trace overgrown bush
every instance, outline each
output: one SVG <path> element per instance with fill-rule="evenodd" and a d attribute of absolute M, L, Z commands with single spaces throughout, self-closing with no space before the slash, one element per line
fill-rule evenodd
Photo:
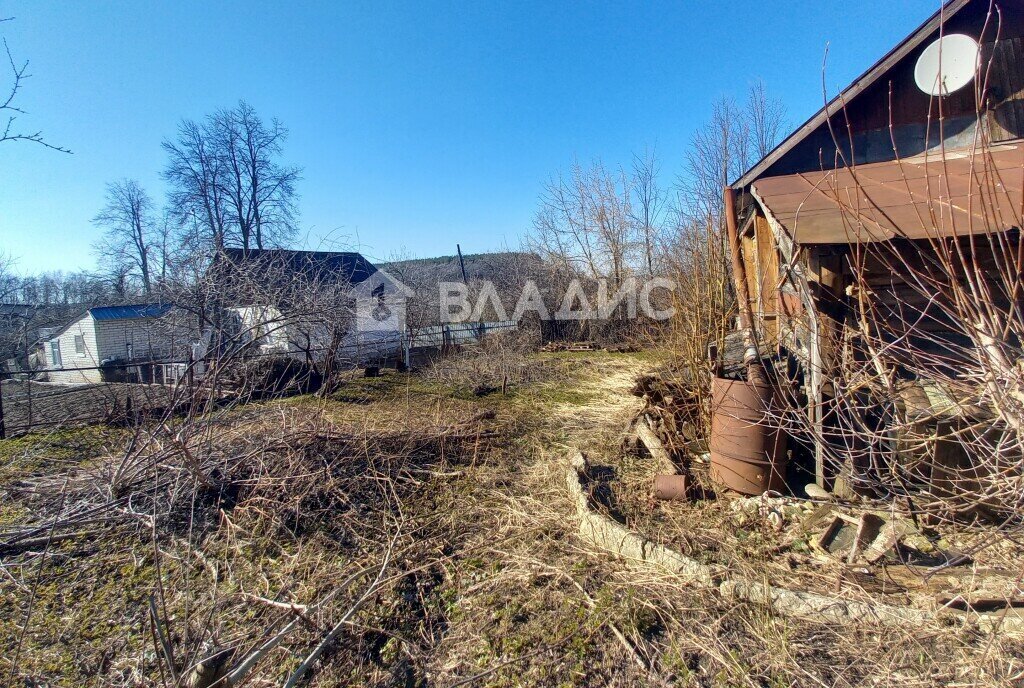
<path fill-rule="evenodd" d="M 316 367 L 304 361 L 286 356 L 270 356 L 233 361 L 222 374 L 221 379 L 238 390 L 243 397 L 254 399 L 312 393 L 320 389 L 323 383 L 323 375 Z"/>

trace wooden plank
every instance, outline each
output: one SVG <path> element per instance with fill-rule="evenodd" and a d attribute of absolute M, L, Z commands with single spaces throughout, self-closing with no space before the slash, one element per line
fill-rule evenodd
<path fill-rule="evenodd" d="M 742 258 L 746 275 L 746 279 L 749 296 L 751 301 L 751 305 L 755 312 L 759 310 L 760 295 L 757 274 L 757 257 L 756 240 L 754 236 L 750 235 L 740 237 Z"/>
<path fill-rule="evenodd" d="M 778 342 L 778 310 L 779 266 L 778 253 L 774 236 L 767 218 L 757 215 L 755 222 L 755 236 L 757 249 L 759 308 L 763 321 L 764 334 L 767 342 L 774 344 Z"/>
<path fill-rule="evenodd" d="M 677 474 L 679 471 L 665 447 L 649 424 L 647 418 L 641 417 L 636 424 L 637 436 L 647 449 L 657 464 L 660 471 L 668 475 Z"/>
<path fill-rule="evenodd" d="M 984 69 L 991 66 L 990 76 L 991 82 L 990 89 L 999 99 L 989 114 L 990 129 L 992 140 L 996 142 L 1019 138 L 1024 130 L 1024 72 L 1021 65 L 1021 59 L 1024 52 L 1020 38 L 999 40 L 997 43 L 985 45 L 985 57 L 982 64 Z"/>

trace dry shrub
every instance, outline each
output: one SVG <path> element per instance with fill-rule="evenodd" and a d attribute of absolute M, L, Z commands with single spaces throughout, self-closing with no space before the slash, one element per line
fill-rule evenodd
<path fill-rule="evenodd" d="M 306 677 L 312 686 L 599 685 L 943 685 L 952 682 L 1012 685 L 1020 643 L 930 626 L 906 631 L 872 624 L 849 627 L 779 618 L 760 607 L 689 589 L 673 575 L 588 550 L 579 537 L 565 485 L 567 445 L 582 441 L 595 464 L 614 467 L 628 483 L 640 473 L 616 463 L 622 428 L 639 403 L 628 395 L 629 372 L 650 369 L 650 363 L 627 355 L 560 358 L 563 386 L 583 391 L 588 402 L 522 405 L 513 428 L 504 425 L 507 408 L 498 405 L 498 422 L 450 421 L 442 426 L 424 398 L 414 398 L 402 412 L 418 421 L 374 432 L 369 424 L 336 425 L 332 403 L 306 398 L 234 408 L 188 426 L 151 427 L 115 453 L 101 452 L 79 472 L 48 474 L 5 486 L 5 502 L 28 507 L 10 522 L 40 538 L 91 530 L 95 533 L 5 553 L 0 585 L 0 670 L 7 674 L 22 627 L 28 626 L 15 677 L 71 685 L 171 685 L 154 628 L 165 630 L 179 669 L 224 651 L 230 667 L 291 622 L 303 618 L 248 676 L 251 685 L 278 685 L 340 623 L 339 633 Z M 397 404 L 392 395 L 356 409 L 365 417 Z M 688 521 L 695 548 L 713 537 Z M 156 604 L 156 624 L 148 611 L 151 595 Z"/>
<path fill-rule="evenodd" d="M 676 400 L 693 399 L 706 401 L 710 399 L 712 368 L 708 353 L 711 347 L 717 348 L 720 356 L 725 352 L 727 334 L 731 331 L 735 308 L 727 249 L 722 231 L 712 222 L 692 222 L 681 227 L 670 248 L 671 264 L 676 285 L 672 303 L 675 313 L 659 333 L 658 345 L 672 354 L 672 364 L 659 373 L 666 386 L 677 391 Z M 693 428 L 693 439 L 706 444 L 710 430 L 710 403 L 699 403 Z"/>
<path fill-rule="evenodd" d="M 262 356 L 253 358 L 240 358 L 228 361 L 219 379 L 226 385 L 234 389 L 240 399 L 258 399 L 311 393 L 317 391 L 323 383 L 323 376 L 317 367 L 294 357 L 282 356 Z"/>
<path fill-rule="evenodd" d="M 154 685 L 174 673 L 187 678 L 198 661 L 217 654 L 236 669 L 263 643 L 279 634 L 288 652 L 261 654 L 252 671 L 265 677 L 285 677 L 297 667 L 289 657 L 303 656 L 322 642 L 337 619 L 352 619 L 344 634 L 355 642 L 329 643 L 329 654 L 335 657 L 324 680 L 329 684 L 348 681 L 338 668 L 361 666 L 388 641 L 388 633 L 410 636 L 416 629 L 416 616 L 438 618 L 438 609 L 414 611 L 419 606 L 441 604 L 427 589 L 439 580 L 438 565 L 453 522 L 428 515 L 442 495 L 432 477 L 463 455 L 474 455 L 489 434 L 475 423 L 418 431 L 371 432 L 333 426 L 314 403 L 304 402 L 297 406 L 243 407 L 193 421 L 139 428 L 120 453 L 100 457 L 66 474 L 51 473 L 6 485 L 6 498 L 18 504 L 24 517 L 5 525 L 0 536 L 6 565 L 32 582 L 31 587 L 1 586 L 10 614 L 0 626 L 0 640 L 11 665 L 2 669 L 27 678 L 51 672 L 78 683 L 102 680 L 105 685 Z M 412 645 L 401 656 L 377 657 L 362 676 L 401 674 L 403 682 L 422 680 L 426 658 Z M 144 636 L 126 636 L 118 630 L 136 625 L 147 630 Z M 70 600 L 93 595 L 98 604 L 73 606 Z M 112 619 L 100 626 L 90 616 L 100 609 Z M 292 608 L 303 610 L 308 621 L 295 626 Z M 31 638 L 23 634 L 30 621 L 36 625 Z"/>
<path fill-rule="evenodd" d="M 850 244 L 837 245 L 821 259 L 837 267 L 841 284 L 822 284 L 819 310 L 808 317 L 809 340 L 810 360 L 804 375 L 809 399 L 799 398 L 783 386 L 789 405 L 779 422 L 819 454 L 832 476 L 839 476 L 849 490 L 935 523 L 986 521 L 1006 532 L 1019 532 L 1024 525 L 1024 346 L 1024 310 L 1020 307 L 1024 286 L 1024 248 L 1019 229 L 1024 224 L 1018 194 L 996 162 L 1002 144 L 992 141 L 988 109 L 990 64 L 984 64 L 976 81 L 973 139 L 966 148 L 948 152 L 944 142 L 913 160 L 894 160 L 899 177 L 889 188 L 910 194 L 912 176 L 925 171 L 930 181 L 924 190 L 914 190 L 915 219 L 895 227 L 875 221 L 871 189 L 863 185 L 855 164 L 821 182 L 820 191 L 839 207 Z M 933 131 L 941 133 L 947 124 L 940 98 L 930 104 Z M 999 15 L 992 13 L 984 32 L 993 38 L 999 34 Z M 849 151 L 844 133 L 836 133 L 837 151 Z M 979 540 L 979 548 L 999 539 L 986 537 Z M 800 247 L 791 262 L 805 260 Z M 964 194 L 951 205 L 949 193 Z"/>
<path fill-rule="evenodd" d="M 479 345 L 465 346 L 450 354 L 435 359 L 423 373 L 427 379 L 483 393 L 501 390 L 507 391 L 510 386 L 549 378 L 557 366 L 530 356 L 537 348 L 536 334 L 531 331 L 512 331 L 485 336 Z"/>

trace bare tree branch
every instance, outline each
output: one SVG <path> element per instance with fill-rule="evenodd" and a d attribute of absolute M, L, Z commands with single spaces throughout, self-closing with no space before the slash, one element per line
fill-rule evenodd
<path fill-rule="evenodd" d="M 44 138 L 41 131 L 29 133 L 15 130 L 14 125 L 18 115 L 27 114 L 14 104 L 17 96 L 24 83 L 31 75 L 26 72 L 29 64 L 27 60 L 19 65 L 15 60 L 6 39 L 2 40 L 11 74 L 11 83 L 6 97 L 0 105 L 0 120 L 6 115 L 6 121 L 0 134 L 0 143 L 7 142 L 27 141 L 38 144 L 56 151 L 71 154 L 69 149 L 48 143 Z M 7 18 L 0 21 L 10 21 L 14 18 Z"/>

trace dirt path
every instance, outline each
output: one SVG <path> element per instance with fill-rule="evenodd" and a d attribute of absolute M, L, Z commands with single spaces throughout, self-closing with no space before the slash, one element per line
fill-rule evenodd
<path fill-rule="evenodd" d="M 588 370 L 571 381 L 571 390 L 576 393 L 573 401 L 554 405 L 550 419 L 569 434 L 584 441 L 598 432 L 621 431 L 642 405 L 642 400 L 631 393 L 637 377 L 656 368 L 658 362 L 629 355 L 609 355 L 586 359 Z"/>

